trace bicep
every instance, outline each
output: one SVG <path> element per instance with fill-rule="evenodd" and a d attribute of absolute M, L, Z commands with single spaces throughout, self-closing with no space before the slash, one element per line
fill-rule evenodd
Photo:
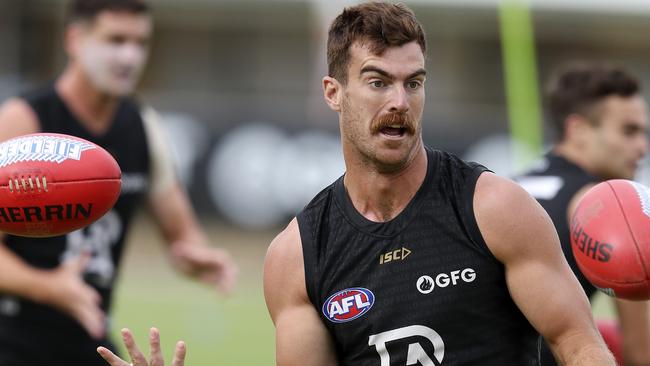
<path fill-rule="evenodd" d="M 556 231 L 548 215 L 535 200 L 514 183 L 505 181 L 501 178 L 490 177 L 480 193 L 478 184 L 475 199 L 476 218 L 486 242 L 494 254 L 504 265 L 507 285 L 513 300 L 530 322 L 547 340 L 553 347 L 580 333 L 587 341 L 595 336 L 590 308 L 585 294 L 569 267 L 561 251 Z"/>
<path fill-rule="evenodd" d="M 301 243 L 295 218 L 284 231 L 276 237 L 268 250 L 264 266 L 264 293 L 267 306 L 276 329 L 276 360 L 278 366 L 308 365 L 321 366 L 337 365 L 336 355 L 331 337 L 320 319 L 316 310 L 309 300 L 306 291 Z"/>
<path fill-rule="evenodd" d="M 304 365 L 323 366 L 336 365 L 334 347 L 330 337 L 313 306 L 309 303 L 303 303 L 284 307 L 275 314 L 276 338 L 276 360 L 278 366 Z"/>

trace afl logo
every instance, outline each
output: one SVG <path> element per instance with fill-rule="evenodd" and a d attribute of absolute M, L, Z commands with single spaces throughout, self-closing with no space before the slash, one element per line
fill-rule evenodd
<path fill-rule="evenodd" d="M 340 291 L 330 296 L 323 305 L 322 312 L 331 322 L 338 323 L 342 323 L 350 321 L 360 317 L 369 311 L 373 305 L 375 300 L 374 294 L 370 290 L 363 288 L 349 288 Z"/>

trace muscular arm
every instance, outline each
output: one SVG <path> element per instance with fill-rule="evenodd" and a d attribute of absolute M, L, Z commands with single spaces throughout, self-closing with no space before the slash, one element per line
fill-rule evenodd
<path fill-rule="evenodd" d="M 596 330 L 587 299 L 561 252 L 557 235 L 550 218 L 537 202 L 515 183 L 490 173 L 485 173 L 478 179 L 474 200 L 475 213 L 479 227 L 487 244 L 496 257 L 504 264 L 507 284 L 513 300 L 531 323 L 544 337 L 562 365 L 616 365 L 614 360 Z"/>
<path fill-rule="evenodd" d="M 264 266 L 264 291 L 267 307 L 276 328 L 276 362 L 278 366 L 289 366 L 300 365 L 323 366 L 337 365 L 335 351 L 331 338 L 313 306 L 307 296 L 301 244 L 297 221 L 295 218 L 285 230 L 276 237 L 269 247 Z"/>

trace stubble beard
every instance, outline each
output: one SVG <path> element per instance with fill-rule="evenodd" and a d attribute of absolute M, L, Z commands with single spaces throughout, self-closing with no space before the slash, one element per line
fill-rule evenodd
<path fill-rule="evenodd" d="M 418 146 L 420 145 L 421 127 L 412 119 L 410 119 L 408 115 L 395 113 L 384 115 L 371 121 L 370 128 L 370 132 L 364 132 L 367 128 L 363 123 L 359 115 L 350 105 L 349 101 L 344 96 L 341 106 L 341 113 L 342 133 L 348 144 L 352 145 L 354 152 L 358 158 L 356 158 L 366 170 L 370 170 L 375 171 L 380 174 L 395 174 L 405 169 L 413 159 Z M 382 128 L 395 124 L 400 124 L 407 130 L 404 132 L 414 138 L 409 139 L 405 154 L 397 159 L 388 159 L 381 155 L 380 148 L 371 141 L 374 135 L 379 134 Z"/>

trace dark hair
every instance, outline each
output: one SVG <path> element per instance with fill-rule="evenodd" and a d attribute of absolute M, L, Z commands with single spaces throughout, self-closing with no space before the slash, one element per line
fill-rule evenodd
<path fill-rule="evenodd" d="M 394 4 L 379 2 L 370 2 L 347 8 L 336 18 L 330 26 L 327 45 L 328 74 L 342 83 L 347 83 L 347 73 L 350 56 L 350 48 L 353 43 L 359 41 L 367 45 L 374 54 L 381 55 L 388 48 L 394 46 L 400 46 L 413 41 L 417 42 L 424 53 L 426 49 L 425 35 L 422 27 L 411 10 L 403 4 Z"/>
<path fill-rule="evenodd" d="M 150 9 L 148 4 L 143 0 L 72 0 L 69 4 L 66 14 L 66 22 L 67 24 L 78 21 L 93 21 L 98 14 L 104 11 L 122 11 L 137 14 L 144 14 L 149 13 Z"/>
<path fill-rule="evenodd" d="M 548 84 L 546 92 L 546 96 L 551 122 L 557 131 L 557 141 L 564 140 L 564 124 L 568 116 L 572 114 L 580 114 L 598 124 L 598 120 L 592 114 L 598 103 L 610 96 L 630 97 L 640 93 L 640 85 L 638 79 L 619 66 L 599 63 L 574 63 L 565 66 L 558 71 Z"/>

